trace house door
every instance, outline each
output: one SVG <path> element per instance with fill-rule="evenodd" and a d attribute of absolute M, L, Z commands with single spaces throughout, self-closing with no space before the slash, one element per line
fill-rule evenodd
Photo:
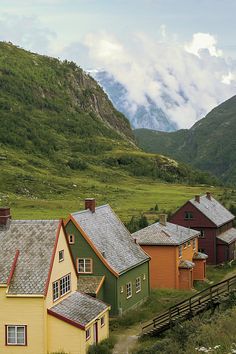
<path fill-rule="evenodd" d="M 98 323 L 96 323 L 98 322 L 94 323 L 93 327 L 94 339 L 94 344 L 97 344 L 98 342 Z"/>

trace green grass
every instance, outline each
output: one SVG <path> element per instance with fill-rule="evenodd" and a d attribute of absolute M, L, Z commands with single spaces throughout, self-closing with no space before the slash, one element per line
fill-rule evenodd
<path fill-rule="evenodd" d="M 210 352 L 220 354 L 233 353 L 236 348 L 235 339 L 236 303 L 235 295 L 231 300 L 231 301 L 221 306 L 220 311 L 213 314 L 210 313 L 210 311 L 200 316 L 196 317 L 192 320 L 183 322 L 172 329 L 166 332 L 158 338 L 151 338 L 140 340 L 133 350 L 132 354 L 162 354 L 166 353 L 171 354 L 191 354 L 201 352 Z M 206 348 L 201 350 L 199 350 L 200 348 Z"/>
<path fill-rule="evenodd" d="M 128 221 L 134 215 L 139 215 L 144 212 L 146 212 L 150 222 L 157 218 L 157 214 L 149 214 L 149 209 L 157 203 L 159 207 L 159 212 L 166 210 L 174 210 L 196 194 L 206 192 L 206 186 L 187 186 L 183 185 L 159 183 L 143 178 L 135 178 L 124 176 L 119 179 L 119 183 L 108 181 L 104 183 L 98 180 L 92 179 L 88 181 L 86 177 L 75 176 L 70 183 L 68 190 L 61 195 L 54 191 L 46 199 L 16 195 L 12 193 L 0 193 L 0 204 L 11 206 L 13 218 L 21 218 L 34 219 L 47 218 L 45 219 L 66 217 L 71 212 L 84 209 L 84 198 L 89 197 L 95 197 L 98 205 L 101 204 L 109 203 L 124 222 Z M 219 195 L 222 191 L 218 188 L 211 188 L 213 195 Z M 72 187 L 72 183 L 77 186 Z"/>
<path fill-rule="evenodd" d="M 136 324 L 140 324 L 145 322 L 149 320 L 178 302 L 183 300 L 193 294 L 191 291 L 184 291 L 168 289 L 156 289 L 151 291 L 149 298 L 139 307 L 131 310 L 124 314 L 122 317 L 111 319 L 110 323 L 110 327 L 111 331 L 118 332 L 122 329 L 126 329 Z"/>

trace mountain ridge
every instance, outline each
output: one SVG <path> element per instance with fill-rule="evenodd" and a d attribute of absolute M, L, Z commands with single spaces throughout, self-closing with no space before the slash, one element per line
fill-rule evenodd
<path fill-rule="evenodd" d="M 229 99 L 212 110 L 203 118 L 194 124 L 191 128 L 170 133 L 157 132 L 145 130 L 135 130 L 134 132 L 139 146 L 148 152 L 157 153 L 161 153 L 189 164 L 196 168 L 207 171 L 214 174 L 219 177 L 224 181 L 228 183 L 236 183 L 236 160 L 234 152 L 236 147 L 236 95 Z"/>
<path fill-rule="evenodd" d="M 214 183 L 215 179 L 174 160 L 160 155 L 148 154 L 140 150 L 135 144 L 134 136 L 127 118 L 115 109 L 102 89 L 95 81 L 73 62 L 64 61 L 28 52 L 9 43 L 0 42 L 0 86 L 1 90 L 0 101 L 0 191 L 3 195 L 11 193 L 33 199 L 57 195 L 62 195 L 73 192 L 81 181 L 84 187 L 80 186 L 81 194 L 88 190 L 96 190 L 97 182 L 122 184 L 128 179 L 147 178 L 153 181 L 158 180 L 179 183 Z"/>

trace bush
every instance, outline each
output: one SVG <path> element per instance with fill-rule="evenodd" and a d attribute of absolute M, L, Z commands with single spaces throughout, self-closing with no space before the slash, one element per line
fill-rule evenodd
<path fill-rule="evenodd" d="M 95 345 L 90 346 L 88 352 L 88 354 L 112 354 L 112 350 L 114 347 L 116 342 L 115 338 L 111 336 L 111 337 L 108 338 Z"/>
<path fill-rule="evenodd" d="M 67 163 L 70 168 L 74 170 L 85 170 L 88 166 L 88 164 L 84 161 L 80 159 L 72 159 L 67 162 L 69 163 Z"/>

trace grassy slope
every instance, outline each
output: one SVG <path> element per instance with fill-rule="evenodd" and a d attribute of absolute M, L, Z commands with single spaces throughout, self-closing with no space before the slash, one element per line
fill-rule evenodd
<path fill-rule="evenodd" d="M 236 160 L 235 155 L 236 141 L 235 137 L 236 127 L 236 121 L 235 117 L 236 111 L 236 95 L 214 109 L 204 118 L 198 122 L 189 130 L 182 130 L 172 133 L 166 133 L 150 131 L 143 129 L 136 130 L 135 133 L 138 143 L 145 151 L 162 153 L 191 164 L 195 167 L 208 171 L 220 177 L 225 181 L 231 183 L 235 183 L 236 179 Z"/>
<path fill-rule="evenodd" d="M 167 185 L 162 182 L 196 184 L 209 182 L 213 184 L 214 180 L 184 165 L 160 155 L 147 154 L 141 151 L 134 145 L 132 132 L 126 118 L 115 110 L 105 94 L 97 83 L 72 62 L 60 62 L 59 60 L 31 53 L 7 43 L 0 42 L 0 86 L 1 90 L 0 105 L 0 205 L 9 204 L 12 208 L 14 217 L 56 217 L 65 216 L 69 212 L 83 207 L 82 199 L 89 196 L 96 197 L 100 203 L 109 202 L 118 211 L 122 218 L 128 219 L 130 215 L 148 209 L 157 202 L 164 208 L 171 209 L 195 193 L 205 189 L 200 187 L 192 188 L 181 185 Z"/>

